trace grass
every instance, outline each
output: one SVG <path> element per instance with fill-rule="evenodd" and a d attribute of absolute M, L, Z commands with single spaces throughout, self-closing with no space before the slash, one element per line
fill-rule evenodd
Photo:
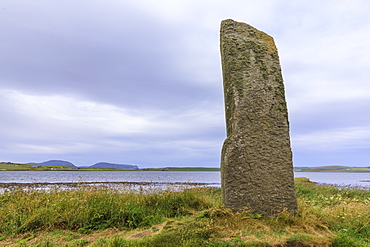
<path fill-rule="evenodd" d="M 297 172 L 346 172 L 367 173 L 369 173 L 370 171 L 370 167 L 359 167 L 339 166 L 320 166 L 318 167 L 294 167 L 294 171 Z"/>
<path fill-rule="evenodd" d="M 26 166 L 27 165 L 20 164 L 10 163 L 6 163 L 0 162 L 0 171 L 4 171 L 9 170 L 16 171 L 29 170 L 31 169 Z"/>
<path fill-rule="evenodd" d="M 169 190 L 154 193 L 127 191 L 119 191 L 103 187 L 80 187 L 70 190 L 54 189 L 48 192 L 35 190 L 28 191 L 12 190 L 0 195 L 0 246 L 33 246 L 37 247 L 56 246 L 91 246 L 95 247 L 108 246 L 253 246 L 370 246 L 370 191 L 353 188 L 340 188 L 316 185 L 303 178 L 297 178 L 296 187 L 300 217 L 294 217 L 284 212 L 272 220 L 247 213 L 233 213 L 221 207 L 221 190 L 216 188 L 196 188 L 179 191 Z"/>
<path fill-rule="evenodd" d="M 0 162 L 0 171 L 31 171 L 35 170 L 44 171 L 52 171 L 50 170 L 59 171 L 136 171 L 139 169 L 125 169 L 103 168 L 84 167 L 68 166 L 47 165 L 35 164 L 23 164 L 7 162 Z"/>
<path fill-rule="evenodd" d="M 147 171 L 220 171 L 220 168 L 201 167 L 200 167 L 167 167 L 163 168 L 148 168 L 140 169 L 138 170 Z"/>
<path fill-rule="evenodd" d="M 6 162 L 0 162 L 0 171 L 19 171 L 42 170 L 46 171 L 47 170 L 70 171 L 133 171 L 220 171 L 220 168 L 200 167 L 174 167 L 154 168 L 132 169 L 122 169 L 104 168 L 82 167 L 65 167 L 46 165 L 42 165 L 22 164 Z M 338 166 L 320 166 L 318 167 L 294 167 L 294 172 L 347 172 L 366 173 L 370 173 L 370 167 L 360 167 Z"/>

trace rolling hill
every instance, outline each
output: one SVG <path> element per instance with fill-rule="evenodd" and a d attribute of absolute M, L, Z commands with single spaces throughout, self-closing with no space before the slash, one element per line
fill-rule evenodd
<path fill-rule="evenodd" d="M 139 169 L 137 165 L 119 164 L 110 163 L 106 162 L 100 162 L 90 166 L 92 168 L 102 168 L 119 169 Z"/>

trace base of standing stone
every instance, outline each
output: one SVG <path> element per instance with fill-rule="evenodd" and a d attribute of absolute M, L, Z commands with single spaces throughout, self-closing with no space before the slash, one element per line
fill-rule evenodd
<path fill-rule="evenodd" d="M 289 167 L 281 170 L 279 164 L 272 162 L 266 163 L 258 162 L 258 155 L 252 153 L 248 154 L 246 151 L 248 144 L 248 139 L 244 139 L 239 137 L 230 137 L 225 140 L 222 152 L 223 154 L 221 163 L 222 191 L 223 206 L 230 209 L 235 212 L 240 211 L 248 211 L 252 214 L 259 214 L 266 217 L 278 215 L 281 212 L 286 211 L 293 215 L 297 215 L 297 206 L 294 186 L 292 186 L 293 172 Z M 292 179 L 281 179 L 283 178 L 292 178 Z"/>

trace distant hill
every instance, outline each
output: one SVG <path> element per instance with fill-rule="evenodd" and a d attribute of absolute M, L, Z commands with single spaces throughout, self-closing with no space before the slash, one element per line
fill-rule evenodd
<path fill-rule="evenodd" d="M 105 162 L 100 162 L 95 164 L 90 166 L 90 167 L 95 168 L 102 168 L 119 169 L 139 169 L 137 165 L 120 164 L 109 163 Z"/>
<path fill-rule="evenodd" d="M 146 168 L 140 170 L 147 171 L 220 171 L 220 168 L 208 167 L 166 167 L 162 168 Z"/>
<path fill-rule="evenodd" d="M 220 171 L 220 168 L 204 167 L 166 167 L 163 169 L 167 170 L 174 171 Z"/>
<path fill-rule="evenodd" d="M 318 167 L 294 167 L 294 172 L 370 172 L 370 167 L 359 167 L 339 166 L 320 166 Z"/>
<path fill-rule="evenodd" d="M 51 160 L 47 161 L 39 163 L 29 163 L 27 164 L 37 165 L 41 165 L 56 166 L 73 167 L 74 167 L 76 166 L 72 163 L 68 161 L 58 160 Z"/>

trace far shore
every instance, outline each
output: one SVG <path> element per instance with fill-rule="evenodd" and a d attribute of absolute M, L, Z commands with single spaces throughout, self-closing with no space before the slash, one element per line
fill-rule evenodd
<path fill-rule="evenodd" d="M 23 164 L 7 162 L 0 162 L 0 171 L 199 171 L 220 171 L 220 168 L 214 167 L 175 167 L 153 168 L 129 169 L 102 168 L 85 167 L 69 166 L 61 166 L 41 165 L 37 165 Z M 338 166 L 319 166 L 317 167 L 294 167 L 293 170 L 295 172 L 331 172 L 370 173 L 370 167 L 360 167 Z"/>

